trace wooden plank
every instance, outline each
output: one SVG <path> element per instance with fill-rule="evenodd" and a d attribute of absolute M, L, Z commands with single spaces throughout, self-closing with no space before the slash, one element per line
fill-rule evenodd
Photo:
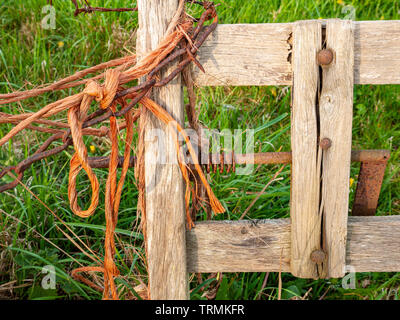
<path fill-rule="evenodd" d="M 267 220 L 209 221 L 196 223 L 196 227 L 187 232 L 187 243 L 188 271 L 208 273 L 215 272 L 275 272 L 279 271 L 290 272 L 290 219 L 269 219 Z M 348 234 L 346 263 L 354 268 L 356 272 L 400 272 L 400 264 L 400 216 L 379 216 L 375 217 L 348 217 Z"/>
<path fill-rule="evenodd" d="M 270 220 L 257 220 L 256 224 L 249 220 L 235 221 L 209 221 L 197 223 L 195 228 L 187 232 L 188 264 L 188 268 L 189 272 L 232 272 L 241 271 L 246 272 L 267 271 L 279 271 L 281 261 L 282 267 L 282 271 L 289 271 L 290 249 L 290 223 L 288 219 L 274 219 Z"/>
<path fill-rule="evenodd" d="M 234 86 L 251 85 L 292 85 L 292 67 L 290 62 L 291 44 L 291 38 L 293 23 L 251 24 L 219 25 L 216 30 L 200 49 L 199 56 L 201 62 L 205 68 L 206 74 L 201 73 L 198 69 L 194 67 L 194 76 L 196 84 L 200 86 L 225 86 L 230 85 Z M 354 80 L 355 84 L 400 84 L 400 19 L 390 21 L 361 21 L 353 22 L 355 26 L 355 49 Z"/>
<path fill-rule="evenodd" d="M 354 80 L 356 84 L 400 84 L 400 20 L 394 21 L 364 21 L 355 23 L 355 40 L 354 45 L 355 65 Z"/>
<path fill-rule="evenodd" d="M 318 267 L 310 258 L 312 251 L 320 249 L 321 237 L 321 218 L 319 214 L 319 198 L 320 170 L 317 160 L 317 144 L 318 124 L 316 104 L 319 81 L 319 67 L 315 58 L 322 45 L 322 27 L 320 21 L 300 21 L 294 24 L 293 37 L 293 77 L 291 135 L 292 159 L 291 192 L 290 211 L 292 224 L 291 241 L 291 271 L 294 276 L 308 278 L 318 278 Z"/>
<path fill-rule="evenodd" d="M 277 24 L 249 24 L 219 25 L 213 33 L 200 49 L 199 54 L 200 62 L 206 70 L 205 74 L 194 67 L 194 78 L 196 85 L 202 86 L 206 85 L 211 86 L 225 86 L 230 85 L 234 86 L 245 85 L 291 85 L 291 66 L 289 61 L 289 55 L 291 51 L 290 41 L 292 29 L 291 24 Z"/>
<path fill-rule="evenodd" d="M 354 41 L 353 22 L 349 20 L 340 20 L 336 19 L 326 21 L 326 46 L 334 52 L 334 61 L 329 65 L 323 67 L 322 86 L 319 102 L 320 124 L 320 139 L 330 138 L 332 147 L 322 152 L 321 210 L 323 217 L 323 229 L 322 233 L 323 243 L 323 249 L 327 255 L 326 267 L 324 271 L 329 278 L 342 277 L 345 271 L 345 267 L 347 226 L 350 170 L 351 154 L 352 128 L 354 57 Z"/>
<path fill-rule="evenodd" d="M 184 193 L 184 186 L 181 172 L 177 163 L 171 163 L 167 159 L 176 159 L 176 151 L 172 133 L 167 131 L 167 127 L 148 112 L 141 115 L 141 125 L 145 125 L 145 149 L 144 153 L 145 161 L 146 199 L 146 245 L 150 295 L 151 299 L 189 299 L 188 277 L 186 265 L 185 216 Z M 147 52 L 156 48 L 163 37 L 171 19 L 177 10 L 179 0 L 138 0 L 139 26 L 137 44 L 138 55 L 142 57 Z M 184 117 L 183 93 L 179 76 L 169 84 L 161 88 L 153 89 L 152 98 L 166 109 L 179 123 L 183 124 Z M 158 161 L 160 155 L 166 157 L 167 163 Z M 171 71 L 172 65 L 162 73 L 165 74 Z M 161 131 L 165 139 L 160 135 L 156 134 Z"/>
<path fill-rule="evenodd" d="M 348 232 L 348 237 L 346 253 L 346 264 L 353 267 L 356 272 L 400 272 L 400 216 L 377 216 L 375 217 L 349 217 Z"/>

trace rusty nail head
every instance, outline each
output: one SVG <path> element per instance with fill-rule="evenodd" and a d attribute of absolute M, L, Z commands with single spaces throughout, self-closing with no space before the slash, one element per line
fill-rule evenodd
<path fill-rule="evenodd" d="M 320 147 L 324 150 L 326 150 L 330 148 L 332 144 L 331 140 L 328 138 L 323 138 L 320 142 Z"/>
<path fill-rule="evenodd" d="M 243 227 L 241 230 L 241 233 L 244 234 L 248 233 L 247 229 L 245 228 L 247 227 Z"/>
<path fill-rule="evenodd" d="M 325 257 L 325 253 L 321 250 L 314 250 L 311 254 L 310 259 L 311 257 L 311 261 L 315 263 L 320 264 L 324 261 Z"/>
<path fill-rule="evenodd" d="M 332 63 L 333 59 L 333 52 L 329 49 L 322 49 L 322 50 L 318 52 L 318 64 L 321 65 L 328 65 Z"/>

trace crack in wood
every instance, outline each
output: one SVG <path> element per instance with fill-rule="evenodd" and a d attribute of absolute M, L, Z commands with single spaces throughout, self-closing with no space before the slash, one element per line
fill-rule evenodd
<path fill-rule="evenodd" d="M 292 57 L 293 41 L 293 32 L 290 32 L 288 37 L 286 41 L 289 46 L 288 51 L 287 61 L 291 64 L 292 64 Z"/>
<path fill-rule="evenodd" d="M 320 146 L 319 142 L 321 139 L 320 133 L 321 129 L 320 116 L 320 99 L 321 93 L 323 86 L 323 72 L 322 67 L 320 64 L 318 68 L 319 77 L 319 81 L 317 89 L 316 100 L 316 108 L 317 130 L 317 162 L 318 174 L 320 178 L 319 206 L 320 228 L 321 231 L 320 236 L 320 249 L 324 252 L 324 205 L 322 195 L 322 191 L 323 185 L 322 181 L 323 177 L 323 163 L 322 158 L 325 152 Z M 319 278 L 323 278 L 326 274 L 326 267 L 324 261 L 321 263 L 316 263 L 316 271 Z M 326 30 L 325 26 L 321 25 L 321 50 L 326 49 Z M 325 259 L 327 256 L 325 254 Z"/>

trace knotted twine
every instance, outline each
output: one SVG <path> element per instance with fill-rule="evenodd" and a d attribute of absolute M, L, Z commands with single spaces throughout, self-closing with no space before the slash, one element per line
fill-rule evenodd
<path fill-rule="evenodd" d="M 114 278 L 120 274 L 114 262 L 115 246 L 114 234 L 118 216 L 118 210 L 124 181 L 128 170 L 133 134 L 133 123 L 139 118 L 140 110 L 133 115 L 132 109 L 124 113 L 126 128 L 124 158 L 120 180 L 117 182 L 118 152 L 118 128 L 115 113 L 119 103 L 123 109 L 127 107 L 126 100 L 138 97 L 140 93 L 135 92 L 122 98 L 116 99 L 117 92 L 123 89 L 121 85 L 148 74 L 168 56 L 192 27 L 193 22 L 183 18 L 183 0 L 173 21 L 173 26 L 168 28 L 170 31 L 156 49 L 138 63 L 126 70 L 124 69 L 132 64 L 135 57 L 131 57 L 127 60 L 122 59 L 108 62 L 118 66 L 114 69 L 108 69 L 105 73 L 89 79 L 78 81 L 79 76 L 74 75 L 42 88 L 4 95 L 0 95 L 0 104 L 18 101 L 50 91 L 62 89 L 85 83 L 86 87 L 81 93 L 65 98 L 50 104 L 35 113 L 19 115 L 21 120 L 10 132 L 0 139 L 0 147 L 17 133 L 30 126 L 32 122 L 44 121 L 42 119 L 68 109 L 68 122 L 75 152 L 70 161 L 70 167 L 68 193 L 71 209 L 76 215 L 86 218 L 92 215 L 97 207 L 99 199 L 99 183 L 97 178 L 89 164 L 87 151 L 83 139 L 84 130 L 82 125 L 87 118 L 88 111 L 93 101 L 97 101 L 102 109 L 111 109 L 109 137 L 111 141 L 111 152 L 109 164 L 109 172 L 106 184 L 105 199 L 105 214 L 106 220 L 105 249 L 103 266 L 93 266 L 78 268 L 72 271 L 73 277 L 98 290 L 103 290 L 91 281 L 83 277 L 80 273 L 89 271 L 102 272 L 104 276 L 103 299 L 118 299 Z M 221 213 L 225 211 L 213 192 L 199 164 L 197 155 L 189 139 L 184 130 L 167 111 L 145 95 L 138 102 L 167 125 L 170 130 L 175 130 L 176 134 L 175 140 L 177 152 L 177 159 L 186 185 L 185 198 L 185 206 L 189 229 L 194 225 L 189 212 L 190 195 L 194 192 L 190 185 L 188 169 L 178 139 L 178 133 L 182 136 L 186 144 L 198 175 L 207 192 L 211 207 L 215 213 Z M 92 195 L 89 209 L 83 210 L 78 206 L 78 195 L 76 191 L 76 179 L 82 168 L 86 173 L 91 183 Z M 139 206 L 143 215 L 142 224 L 145 220 L 144 189 L 145 184 L 143 170 L 144 166 L 143 155 L 144 145 L 139 141 L 138 150 L 138 169 L 135 173 L 138 179 L 139 193 Z M 104 76 L 105 80 L 103 86 L 95 81 Z M 94 67 L 86 70 L 87 74 L 99 69 Z M 147 96 L 152 91 L 148 89 Z M 124 61 L 125 65 L 118 65 Z M 146 240 L 145 228 L 144 235 Z"/>
<path fill-rule="evenodd" d="M 121 73 L 114 69 L 108 69 L 105 74 L 105 82 L 102 87 L 93 81 L 89 82 L 83 92 L 84 96 L 79 107 L 69 109 L 68 116 L 75 152 L 70 162 L 69 186 L 68 191 L 71 209 L 79 216 L 86 218 L 93 214 L 98 204 L 99 188 L 98 180 L 89 165 L 87 151 L 82 138 L 82 123 L 86 117 L 88 108 L 94 99 L 99 102 L 102 109 L 109 108 L 115 113 L 117 102 L 113 102 L 118 88 L 118 81 Z M 115 252 L 114 234 L 117 221 L 118 211 L 123 184 L 128 170 L 133 132 L 132 110 L 130 110 L 125 117 L 127 128 L 125 143 L 124 161 L 120 180 L 116 187 L 116 181 L 118 162 L 118 141 L 117 136 L 118 130 L 115 116 L 110 117 L 110 132 L 112 144 L 109 167 L 109 173 L 106 184 L 105 205 L 106 227 L 105 248 L 104 267 L 88 267 L 78 268 L 73 271 L 73 276 L 91 286 L 97 288 L 93 283 L 77 274 L 84 271 L 95 271 L 104 273 L 104 289 L 103 298 L 108 300 L 110 293 L 113 300 L 118 298 L 114 281 L 114 277 L 120 275 L 113 260 Z M 217 214 L 225 211 L 215 196 L 198 162 L 197 156 L 186 132 L 173 118 L 168 112 L 148 97 L 143 97 L 140 101 L 141 105 L 150 111 L 159 119 L 182 136 L 187 145 L 196 170 L 210 198 L 210 205 Z M 76 177 L 83 168 L 91 182 L 92 192 L 91 204 L 87 210 L 83 210 L 77 205 Z M 185 200 L 185 205 L 189 229 L 194 225 L 190 215 L 189 205 L 191 191 L 188 170 L 176 135 L 175 141 L 177 150 L 178 162 L 186 183 Z"/>

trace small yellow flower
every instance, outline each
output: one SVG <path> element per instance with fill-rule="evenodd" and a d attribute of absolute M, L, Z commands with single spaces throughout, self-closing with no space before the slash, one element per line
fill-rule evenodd
<path fill-rule="evenodd" d="M 277 91 L 275 87 L 271 87 L 270 90 L 272 95 L 276 98 L 277 95 Z"/>
<path fill-rule="evenodd" d="M 380 18 L 380 20 L 384 20 L 386 18 L 382 15 Z"/>
<path fill-rule="evenodd" d="M 58 47 L 61 48 L 65 47 L 64 46 L 64 42 L 63 41 L 59 41 L 58 43 Z"/>
<path fill-rule="evenodd" d="M 341 5 L 345 2 L 342 0 L 337 0 L 337 2 L 340 6 Z"/>
<path fill-rule="evenodd" d="M 354 179 L 352 178 L 350 178 L 349 183 L 350 181 L 350 186 L 351 188 L 354 182 Z"/>
<path fill-rule="evenodd" d="M 317 18 L 320 20 L 321 20 L 324 18 L 322 17 Z"/>
<path fill-rule="evenodd" d="M 95 146 L 91 145 L 90 145 L 89 149 L 91 153 L 94 153 L 96 150 Z"/>

